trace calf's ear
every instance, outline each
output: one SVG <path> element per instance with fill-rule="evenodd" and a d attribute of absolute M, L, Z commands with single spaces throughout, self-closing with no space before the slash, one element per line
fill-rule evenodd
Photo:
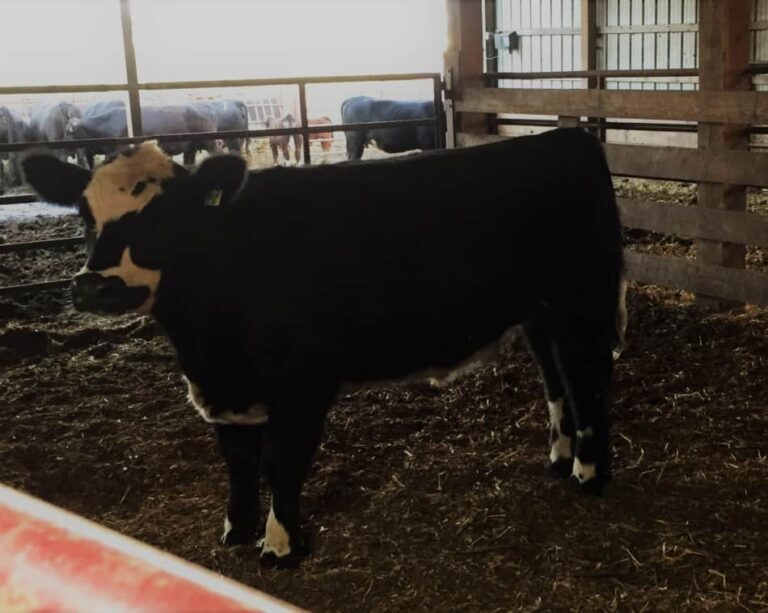
<path fill-rule="evenodd" d="M 34 152 L 24 156 L 21 162 L 24 180 L 46 202 L 63 205 L 75 205 L 83 193 L 91 178 L 91 172 L 76 165 L 63 162 L 51 154 L 43 152 Z"/>
<path fill-rule="evenodd" d="M 243 158 L 235 155 L 216 155 L 207 158 L 203 161 L 191 177 L 193 193 L 203 198 L 204 204 L 212 206 L 224 206 L 232 202 L 245 184 L 248 174 L 247 163 Z"/>

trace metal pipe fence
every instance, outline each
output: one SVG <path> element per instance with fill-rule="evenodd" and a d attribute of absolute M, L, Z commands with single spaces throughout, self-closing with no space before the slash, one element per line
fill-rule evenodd
<path fill-rule="evenodd" d="M 134 122 L 130 124 L 134 132 L 134 136 L 27 143 L 0 144 L 0 152 L 17 152 L 35 149 L 52 149 L 71 150 L 91 146 L 125 146 L 156 139 L 159 143 L 239 138 L 262 138 L 281 135 L 301 135 L 303 139 L 303 155 L 305 164 L 311 164 L 311 152 L 309 148 L 309 134 L 352 131 L 362 129 L 434 126 L 436 147 L 441 148 L 445 147 L 442 114 L 442 76 L 438 73 L 406 73 L 401 74 L 381 74 L 307 77 L 154 83 L 28 87 L 0 87 L 0 94 L 58 93 L 127 91 L 238 87 L 253 87 L 279 85 L 293 85 L 299 87 L 299 101 L 301 126 L 292 128 L 285 128 L 146 135 L 141 135 L 141 126 Z M 360 82 L 406 81 L 414 80 L 432 80 L 434 118 L 341 124 L 308 125 L 308 110 L 306 86 L 310 84 L 328 84 Z M 38 249 L 69 247 L 82 243 L 82 236 L 53 239 L 0 244 L 0 254 Z M 0 296 L 59 288 L 67 284 L 68 280 L 55 280 L 0 288 Z M 17 194 L 9 196 L 0 196 L 0 206 L 5 205 L 34 202 L 39 199 L 33 194 Z"/>

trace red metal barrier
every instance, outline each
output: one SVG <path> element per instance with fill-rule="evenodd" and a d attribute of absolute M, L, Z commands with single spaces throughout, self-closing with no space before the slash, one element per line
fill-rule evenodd
<path fill-rule="evenodd" d="M 198 567 L 7 487 L 0 485 L 0 611 L 150 611 L 154 612 L 203 611 L 248 611 L 281 612 L 298 610 L 268 596 Z"/>

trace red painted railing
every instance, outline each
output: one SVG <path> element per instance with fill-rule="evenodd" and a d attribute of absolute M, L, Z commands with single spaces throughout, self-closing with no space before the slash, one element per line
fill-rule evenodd
<path fill-rule="evenodd" d="M 0 611 L 148 611 L 157 612 L 200 611 L 248 611 L 279 612 L 298 610 L 270 597 L 57 508 L 4 486 L 0 486 Z"/>

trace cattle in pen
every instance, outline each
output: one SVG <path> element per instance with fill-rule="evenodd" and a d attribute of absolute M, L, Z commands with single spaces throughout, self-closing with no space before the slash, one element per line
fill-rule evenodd
<path fill-rule="evenodd" d="M 0 144 L 15 144 L 27 142 L 31 140 L 29 125 L 23 116 L 17 111 L 4 105 L 0 105 Z M 18 152 L 0 152 L 0 191 L 6 186 L 12 186 L 20 182 L 20 173 L 18 167 Z M 4 160 L 9 164 L 6 170 Z"/>
<path fill-rule="evenodd" d="M 360 160 L 368 143 L 373 142 L 381 150 L 391 154 L 414 150 L 430 150 L 436 148 L 435 126 L 426 125 L 424 126 L 403 126 L 391 128 L 362 128 L 345 132 L 348 160 Z M 435 119 L 434 103 L 432 100 L 416 101 L 400 101 L 377 99 L 365 96 L 358 96 L 344 100 L 341 110 L 342 123 L 349 124 L 406 120 Z"/>
<path fill-rule="evenodd" d="M 333 142 L 333 132 L 314 132 L 309 135 L 310 142 L 319 142 L 323 151 L 328 152 L 331 150 Z M 326 116 L 314 118 L 309 118 L 307 122 L 309 126 L 332 125 L 332 120 Z"/>
<path fill-rule="evenodd" d="M 258 535 L 261 461 L 272 498 L 260 549 L 264 562 L 292 566 L 306 552 L 300 531 L 300 491 L 320 441 L 326 415 L 341 387 L 421 376 L 441 378 L 489 349 L 514 326 L 522 325 L 543 376 L 550 417 L 549 463 L 556 474 L 573 477 L 585 491 L 600 492 L 610 478 L 607 394 L 611 379 L 622 266 L 620 225 L 611 179 L 600 142 L 580 129 L 567 129 L 477 147 L 359 163 L 248 171 L 241 156 L 211 156 L 192 172 L 176 164 L 152 143 L 145 143 L 92 172 L 42 154 L 31 155 L 22 162 L 27 182 L 47 201 L 77 207 L 96 236 L 84 268 L 73 279 L 73 297 L 77 308 L 97 313 L 149 312 L 159 321 L 175 347 L 192 406 L 214 429 L 231 478 L 223 538 L 226 544 L 248 543 Z"/>
<path fill-rule="evenodd" d="M 142 130 L 145 135 L 200 133 L 216 132 L 217 128 L 217 117 L 212 107 L 208 103 L 194 102 L 189 104 L 146 106 L 141 107 Z M 102 100 L 89 105 L 81 115 L 70 119 L 66 124 L 64 131 L 64 139 L 69 140 L 126 137 L 128 133 L 127 114 L 125 104 L 122 100 Z M 164 151 L 170 155 L 182 155 L 185 164 L 190 165 L 194 163 L 197 151 L 206 150 L 211 153 L 217 151 L 218 147 L 215 139 L 202 141 L 174 141 L 164 142 L 161 146 Z M 94 159 L 96 154 L 111 154 L 117 150 L 118 146 L 107 144 L 96 144 L 85 147 L 85 155 L 89 168 L 94 168 Z"/>
<path fill-rule="evenodd" d="M 65 140 L 65 133 L 68 122 L 81 117 L 81 109 L 76 105 L 66 101 L 52 101 L 37 105 L 32 109 L 29 126 L 30 140 L 42 143 Z M 69 150 L 56 150 L 55 154 L 65 161 L 71 155 L 76 156 L 79 164 L 84 165 L 83 151 Z"/>
<path fill-rule="evenodd" d="M 248 130 L 249 125 L 248 116 L 248 109 L 244 102 L 237 100 L 216 100 L 209 103 L 215 112 L 218 131 Z M 228 151 L 248 154 L 250 138 L 236 137 L 234 138 L 228 138 L 224 140 L 224 145 Z"/>
<path fill-rule="evenodd" d="M 268 140 L 273 156 L 273 163 L 277 166 L 280 162 L 279 152 L 282 152 L 283 160 L 286 164 L 291 163 L 291 157 L 289 145 L 292 136 L 288 134 L 271 135 Z M 266 121 L 266 128 L 271 129 L 287 129 L 300 127 L 300 122 L 290 113 L 282 117 L 269 117 Z M 303 138 L 300 133 L 293 134 L 294 148 L 294 163 L 298 164 L 302 158 Z"/>

